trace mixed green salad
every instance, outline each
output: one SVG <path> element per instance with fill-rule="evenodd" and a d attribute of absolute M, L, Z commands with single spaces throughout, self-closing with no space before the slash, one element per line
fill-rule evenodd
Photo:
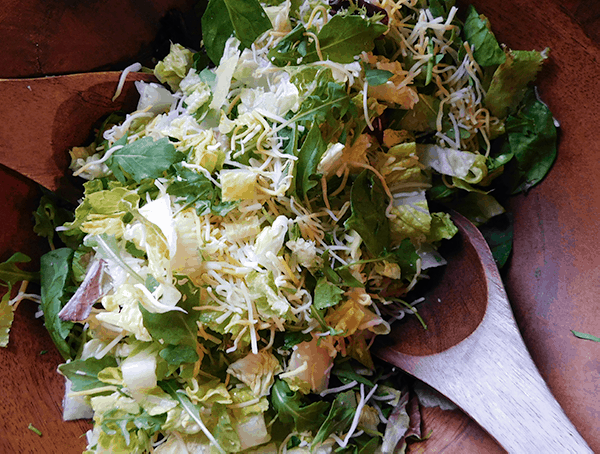
<path fill-rule="evenodd" d="M 420 295 L 411 290 L 434 268 L 446 264 L 437 247 L 457 231 L 447 213 L 430 209 L 441 204 L 455 208 L 483 227 L 489 226 L 497 260 L 502 265 L 510 249 L 510 234 L 490 223 L 504 212 L 501 197 L 523 191 L 540 181 L 556 157 L 556 128 L 551 114 L 530 86 L 549 51 L 513 51 L 498 43 L 486 19 L 471 7 L 460 13 L 452 0 L 306 1 L 210 0 L 202 20 L 203 48 L 196 52 L 175 43 L 153 71 L 162 84 L 136 82 L 140 97 L 136 112 L 107 117 L 92 144 L 71 150 L 73 172 L 86 180 L 83 197 L 73 214 L 45 196 L 36 215 L 36 231 L 49 239 L 52 250 L 41 258 L 41 308 L 48 331 L 65 360 L 58 371 L 66 377 L 65 419 L 93 417 L 86 453 L 403 453 L 411 425 L 409 394 L 391 367 L 375 363 L 369 349 L 376 337 L 388 334 L 394 321 L 417 314 Z M 22 274 L 17 264 L 28 259 L 19 253 L 0 266 L 0 275 L 8 286 L 37 279 L 36 273 Z M 16 302 L 30 296 L 23 285 L 15 299 L 6 294 L 0 307 L 1 340 L 5 346 Z"/>

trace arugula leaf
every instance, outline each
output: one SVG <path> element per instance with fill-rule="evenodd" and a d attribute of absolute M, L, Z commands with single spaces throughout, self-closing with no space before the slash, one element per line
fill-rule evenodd
<path fill-rule="evenodd" d="M 226 215 L 230 211 L 239 203 L 237 202 L 224 202 L 220 201 L 221 195 L 220 189 L 214 185 L 205 175 L 186 168 L 178 163 L 173 166 L 176 173 L 175 178 L 167 188 L 167 193 L 184 200 L 187 206 L 192 206 L 196 209 L 197 215 L 202 216 L 211 213 L 222 216 Z"/>
<path fill-rule="evenodd" d="M 288 350 L 292 349 L 293 346 L 301 343 L 310 341 L 312 339 L 312 335 L 309 333 L 303 333 L 300 331 L 296 332 L 286 332 L 282 333 L 279 337 L 283 339 L 283 344 L 282 342 L 281 348 Z"/>
<path fill-rule="evenodd" d="M 381 183 L 377 178 L 373 178 L 368 170 L 364 170 L 356 179 L 351 188 L 351 216 L 344 224 L 347 229 L 358 232 L 369 251 L 376 256 L 380 255 L 384 249 L 388 248 L 390 243 L 390 225 L 385 213 L 387 207 L 387 203 L 385 199 L 385 194 Z"/>
<path fill-rule="evenodd" d="M 348 391 L 338 394 L 331 406 L 328 416 L 319 429 L 311 445 L 316 446 L 326 440 L 332 433 L 345 431 L 350 425 L 356 412 L 357 404 L 354 391 Z"/>
<path fill-rule="evenodd" d="M 280 67 L 289 64 L 293 66 L 310 63 L 321 60 L 329 60 L 340 63 L 353 63 L 355 55 L 373 50 L 375 39 L 382 35 L 387 30 L 387 26 L 376 22 L 369 18 L 361 15 L 352 15 L 336 14 L 322 27 L 317 36 L 319 43 L 320 56 L 314 41 L 305 36 L 306 29 L 301 23 L 290 32 L 269 52 L 268 57 L 273 64 Z"/>
<path fill-rule="evenodd" d="M 469 5 L 463 31 L 465 40 L 471 45 L 475 47 L 473 54 L 475 59 L 480 66 L 490 66 L 502 64 L 506 60 L 506 56 L 504 52 L 501 48 L 493 33 L 490 29 L 489 21 L 485 16 L 479 15 L 473 5 Z"/>
<path fill-rule="evenodd" d="M 405 238 L 398 247 L 385 254 L 385 260 L 392 261 L 399 265 L 401 270 L 401 274 L 403 278 L 411 279 L 414 275 L 416 271 L 416 263 L 419 257 L 415 247 L 409 239 Z"/>
<path fill-rule="evenodd" d="M 54 238 L 56 234 L 56 228 L 73 219 L 73 213 L 68 210 L 57 206 L 54 202 L 48 195 L 44 195 L 40 200 L 39 206 L 33 214 L 35 221 L 34 232 L 39 236 L 47 238 L 51 250 L 54 249 Z M 59 233 L 59 237 L 65 242 L 65 237 Z"/>
<path fill-rule="evenodd" d="M 325 419 L 325 413 L 330 406 L 330 404 L 324 401 L 308 403 L 301 393 L 292 391 L 284 380 L 276 379 L 271 391 L 271 402 L 278 415 L 279 420 L 284 424 L 293 426 L 295 431 L 300 432 L 307 431 L 311 431 L 321 426 Z"/>
<path fill-rule="evenodd" d="M 70 280 L 71 268 L 71 263 L 74 251 L 68 248 L 61 248 L 47 253 L 41 257 L 41 306 L 45 319 L 45 325 L 53 341 L 64 359 L 70 359 L 73 354 L 69 345 L 66 340 L 73 326 L 73 322 L 66 322 L 61 320 L 57 315 L 70 298 L 71 294 L 65 289 Z"/>
<path fill-rule="evenodd" d="M 153 338 L 164 343 L 174 345 L 180 345 L 182 344 L 195 347 L 198 329 L 196 324 L 201 312 L 192 308 L 199 305 L 199 293 L 197 289 L 193 289 L 193 285 L 189 282 L 177 288 L 184 296 L 179 303 L 178 306 L 185 310 L 188 314 L 178 311 L 171 311 L 163 313 L 152 313 L 147 310 L 140 304 L 139 307 L 143 317 L 143 324 Z"/>
<path fill-rule="evenodd" d="M 201 21 L 204 45 L 210 59 L 218 65 L 222 56 L 227 39 L 234 35 L 241 43 L 243 47 L 250 47 L 255 40 L 266 31 L 272 28 L 271 22 L 258 0 L 210 0 Z"/>
<path fill-rule="evenodd" d="M 386 70 L 374 69 L 367 68 L 365 71 L 365 76 L 366 80 L 370 86 L 376 86 L 384 84 L 394 75 L 392 72 Z"/>
<path fill-rule="evenodd" d="M 419 101 L 414 105 L 413 109 L 406 111 L 405 115 L 399 120 L 398 128 L 410 131 L 423 132 L 431 131 L 436 129 L 436 123 L 439 110 L 440 100 L 437 98 L 429 95 L 419 94 Z"/>
<path fill-rule="evenodd" d="M 325 278 L 320 278 L 317 282 L 314 292 L 314 298 L 313 303 L 317 309 L 323 309 L 334 306 L 340 302 L 344 293 L 344 291 L 337 286 L 331 283 Z"/>
<path fill-rule="evenodd" d="M 357 373 L 354 368 L 353 365 L 354 360 L 348 358 L 344 358 L 344 359 L 334 362 L 334 366 L 331 372 L 336 377 L 344 384 L 356 381 L 372 388 L 376 385 L 370 380 L 363 375 Z"/>
<path fill-rule="evenodd" d="M 575 331 L 576 330 L 571 330 L 572 333 L 577 337 L 581 339 L 590 340 L 596 342 L 600 342 L 600 337 L 593 336 L 593 335 L 581 332 Z"/>
<path fill-rule="evenodd" d="M 91 357 L 85 360 L 79 359 L 58 366 L 58 371 L 72 382 L 71 389 L 75 392 L 89 390 L 100 387 L 104 387 L 106 384 L 98 378 L 98 374 L 107 367 L 118 367 L 116 360 L 112 355 L 105 355 L 102 359 L 98 359 Z"/>
<path fill-rule="evenodd" d="M 120 431 L 124 437 L 129 437 L 129 430 L 144 430 L 148 434 L 145 436 L 152 435 L 160 430 L 165 422 L 168 414 L 150 415 L 145 409 L 136 414 L 128 413 L 118 408 L 114 408 L 101 415 L 101 427 L 103 432 L 107 434 L 113 434 Z"/>
<path fill-rule="evenodd" d="M 506 213 L 502 215 L 496 216 L 484 224 L 478 227 L 484 237 L 490 248 L 495 261 L 500 270 L 505 265 L 509 258 L 513 242 L 513 218 L 511 213 Z"/>
<path fill-rule="evenodd" d="M 156 141 L 150 137 L 145 137 L 124 146 L 113 153 L 106 163 L 115 176 L 121 183 L 125 184 L 127 180 L 124 173 L 128 174 L 132 178 L 138 183 L 145 179 L 155 179 L 163 175 L 163 172 L 176 162 L 182 161 L 186 156 L 182 153 L 178 152 L 166 137 L 160 139 Z"/>
<path fill-rule="evenodd" d="M 165 360 L 169 365 L 178 366 L 184 363 L 194 363 L 200 359 L 196 351 L 192 346 L 188 345 L 168 345 L 167 347 L 159 351 L 159 356 Z"/>
<path fill-rule="evenodd" d="M 499 118 L 505 118 L 510 112 L 515 110 L 523 98 L 527 90 L 527 85 L 534 80 L 542 65 L 546 57 L 545 53 L 534 51 L 508 51 L 506 61 L 497 68 L 494 74 L 484 100 L 485 105 L 493 115 Z"/>
<path fill-rule="evenodd" d="M 225 452 L 207 429 L 202 420 L 199 409 L 188 397 L 183 390 L 179 388 L 176 380 L 158 381 L 158 385 L 174 399 L 179 403 L 183 409 L 190 417 L 192 421 L 198 425 L 206 436 L 208 437 L 212 444 L 216 445 L 219 451 L 223 453 Z"/>
<path fill-rule="evenodd" d="M 326 150 L 326 144 L 322 137 L 321 132 L 317 124 L 313 123 L 302 145 L 298 155 L 298 159 L 295 171 L 296 192 L 301 201 L 303 200 L 309 190 L 317 185 L 316 177 L 316 170 L 321 159 Z"/>
<path fill-rule="evenodd" d="M 4 262 L 0 264 L 0 281 L 2 281 L 1 285 L 8 287 L 8 293 L 10 293 L 13 285 L 21 281 L 28 281 L 39 282 L 40 275 L 36 272 L 30 272 L 21 270 L 17 265 L 19 263 L 27 263 L 31 261 L 31 258 L 24 254 L 19 252 L 17 252 Z"/>
<path fill-rule="evenodd" d="M 450 9 L 456 4 L 455 0 L 429 0 L 429 9 L 433 17 L 441 17 L 447 19 Z"/>
<path fill-rule="evenodd" d="M 85 241 L 85 246 L 96 248 L 98 255 L 102 258 L 109 262 L 116 262 L 122 269 L 126 271 L 140 283 L 145 284 L 145 279 L 143 278 L 126 263 L 121 256 L 121 249 L 118 244 L 115 236 L 102 233 L 102 234 L 89 237 Z"/>
<path fill-rule="evenodd" d="M 506 121 L 507 141 L 503 150 L 504 153 L 507 146 L 515 158 L 506 165 L 502 180 L 507 187 L 510 194 L 516 194 L 528 190 L 540 182 L 552 167 L 557 155 L 557 132 L 552 114 L 547 106 L 537 99 L 534 90 L 530 89 L 525 96 L 517 113 L 508 117 Z"/>
<path fill-rule="evenodd" d="M 281 39 L 269 52 L 267 56 L 269 60 L 275 65 L 281 67 L 288 65 L 297 65 L 306 54 L 307 42 L 307 37 L 303 34 L 307 31 L 302 24 L 298 24 L 295 28 Z M 296 45 L 299 41 L 301 44 Z"/>
<path fill-rule="evenodd" d="M 319 125 L 326 122 L 334 127 L 344 115 L 349 114 L 354 116 L 356 108 L 343 85 L 333 81 L 333 77 L 330 69 L 317 73 L 314 90 L 305 99 L 301 104 L 299 110 L 287 123 L 300 122 L 308 123 L 313 122 Z"/>
<path fill-rule="evenodd" d="M 323 27 L 317 36 L 319 41 L 322 55 L 324 60 L 328 59 L 340 63 L 353 63 L 354 57 L 362 52 L 368 52 L 374 49 L 374 40 L 387 31 L 387 26 L 373 21 L 373 20 L 361 15 L 349 15 L 335 14 Z M 303 62 L 307 62 L 320 60 L 315 48 L 314 52 L 308 52 Z"/>

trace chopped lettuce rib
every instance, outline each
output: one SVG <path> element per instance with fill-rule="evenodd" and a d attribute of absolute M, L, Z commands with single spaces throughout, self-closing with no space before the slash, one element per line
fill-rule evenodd
<path fill-rule="evenodd" d="M 437 248 L 458 231 L 447 214 L 431 210 L 437 200 L 452 205 L 482 223 L 502 212 L 495 188 L 510 184 L 509 192 L 537 183 L 553 158 L 541 155 L 539 146 L 556 137 L 547 113 L 527 89 L 547 54 L 505 50 L 496 40 L 486 19 L 470 7 L 465 24 L 459 22 L 453 1 L 410 2 L 404 1 L 336 2 L 334 7 L 322 0 L 272 2 L 211 0 L 202 21 L 205 48 L 196 53 L 176 43 L 154 71 L 163 85 L 137 82 L 140 98 L 137 111 L 107 120 L 92 145 L 71 151 L 73 172 L 86 179 L 84 196 L 71 221 L 55 229 L 70 246 L 50 252 L 42 260 L 42 306 L 49 331 L 67 362 L 58 369 L 69 381 L 67 402 L 95 415 L 86 453 L 138 453 L 221 452 L 269 453 L 390 452 L 405 443 L 410 424 L 409 393 L 397 371 L 375 361 L 369 349 L 376 337 L 389 334 L 393 322 L 416 313 L 421 300 L 417 284 L 427 277 L 427 270 L 446 263 Z M 52 241 L 58 210 L 39 210 L 39 231 Z M 512 180 L 500 175 L 511 166 L 518 168 Z M 533 130 L 538 138 L 524 137 Z"/>

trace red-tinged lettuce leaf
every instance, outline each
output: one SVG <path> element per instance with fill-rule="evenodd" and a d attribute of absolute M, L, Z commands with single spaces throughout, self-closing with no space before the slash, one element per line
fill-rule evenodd
<path fill-rule="evenodd" d="M 404 438 L 410 426 L 410 417 L 406 408 L 409 401 L 409 396 L 408 392 L 404 392 L 398 403 L 394 408 L 392 412 L 388 418 L 388 422 L 384 434 L 381 449 L 382 453 L 391 453 L 396 452 L 396 448 Z"/>
<path fill-rule="evenodd" d="M 547 57 L 547 52 L 527 51 L 517 51 L 507 50 L 506 55 L 506 61 L 497 68 L 492 78 L 491 82 L 484 100 L 485 105 L 493 115 L 499 118 L 505 118 L 509 113 L 514 112 L 526 93 L 528 85 L 535 80 L 537 74 L 540 70 L 544 61 Z"/>
<path fill-rule="evenodd" d="M 488 19 L 484 15 L 479 15 L 474 7 L 470 5 L 467 12 L 467 17 L 464 24 L 463 32 L 464 38 L 470 45 L 474 46 L 474 58 L 478 64 L 485 67 L 488 66 L 498 65 L 504 63 L 506 57 L 490 28 Z"/>
<path fill-rule="evenodd" d="M 58 314 L 59 318 L 64 321 L 84 321 L 89 315 L 93 306 L 100 298 L 106 294 L 108 289 L 106 285 L 103 285 L 106 263 L 104 260 L 97 260 L 92 263 L 82 283 L 74 294 Z"/>

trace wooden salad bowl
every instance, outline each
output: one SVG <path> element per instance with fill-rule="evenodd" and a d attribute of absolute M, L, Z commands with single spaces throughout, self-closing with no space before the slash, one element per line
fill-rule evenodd
<path fill-rule="evenodd" d="M 547 178 L 527 194 L 515 197 L 508 204 L 514 216 L 514 250 L 504 275 L 507 292 L 523 337 L 540 372 L 571 421 L 595 452 L 600 452 L 600 343 L 576 338 L 570 330 L 600 335 L 600 260 L 597 244 L 600 233 L 600 144 L 597 131 L 600 119 L 600 3 L 596 0 L 503 0 L 472 0 L 479 12 L 488 16 L 499 40 L 514 49 L 551 49 L 550 57 L 539 79 L 539 93 L 561 124 L 558 160 Z M 0 49 L 0 77 L 24 77 L 121 68 L 140 55 L 150 61 L 149 51 L 167 11 L 175 7 L 189 11 L 195 2 L 158 0 L 147 2 L 105 0 L 86 7 L 70 2 L 31 0 L 3 2 L 0 8 L 0 31 L 11 38 Z M 61 360 L 40 320 L 35 318 L 36 304 L 23 302 L 17 311 L 8 348 L 0 349 L 0 453 L 79 453 L 85 448 L 84 432 L 92 426 L 88 421 L 62 422 L 63 379 L 55 371 Z M 33 233 L 32 212 L 36 209 L 41 192 L 36 183 L 0 165 L 0 193 L 3 221 L 0 231 L 0 262 L 19 250 L 33 257 L 30 270 L 48 245 Z M 423 408 L 423 434 L 432 434 L 426 441 L 410 444 L 409 453 L 504 453 L 496 442 L 460 410 L 446 411 L 437 408 Z M 42 432 L 41 436 L 28 429 L 29 423 Z M 115 31 L 127 29 L 131 38 Z"/>

